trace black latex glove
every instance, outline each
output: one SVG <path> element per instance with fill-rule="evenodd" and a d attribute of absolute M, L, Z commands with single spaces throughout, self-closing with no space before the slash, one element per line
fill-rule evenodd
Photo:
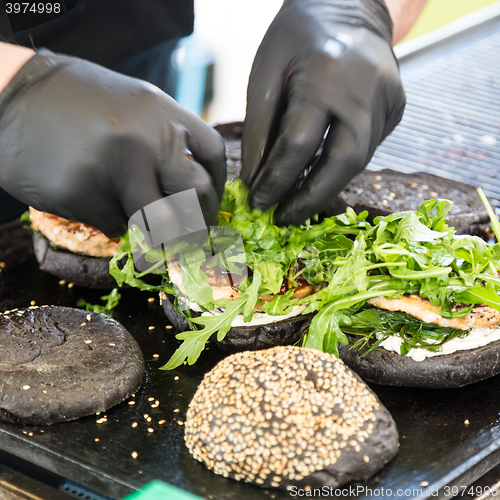
<path fill-rule="evenodd" d="M 298 224 L 326 208 L 357 173 L 366 166 L 380 142 L 389 134 L 401 119 L 405 103 L 405 97 L 392 47 L 392 22 L 383 0 L 285 0 L 284 5 L 272 23 L 259 48 L 250 75 L 247 97 L 247 107 L 243 136 L 243 161 L 242 178 L 250 187 L 250 203 L 263 210 L 281 201 L 275 215 L 275 222 L 282 225 Z M 321 154 L 299 189 L 296 182 L 306 168 L 312 165 L 328 127 L 330 127 Z"/>
<path fill-rule="evenodd" d="M 225 146 L 220 136 L 199 118 L 156 87 L 140 80 L 124 76 L 84 60 L 40 51 L 22 67 L 0 96 L 0 185 L 13 196 L 37 209 L 92 225 L 111 237 L 121 236 L 126 229 L 128 217 L 144 206 L 165 196 L 192 188 L 196 189 L 206 223 L 213 226 L 218 221 L 218 199 L 222 197 L 226 175 Z"/>

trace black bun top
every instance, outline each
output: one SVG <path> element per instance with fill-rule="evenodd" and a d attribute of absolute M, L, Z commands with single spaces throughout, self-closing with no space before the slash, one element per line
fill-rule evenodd
<path fill-rule="evenodd" d="M 139 388 L 144 376 L 144 359 L 138 344 L 119 322 L 102 315 L 65 307 L 43 306 L 20 310 L 6 311 L 0 317 L 0 419 L 11 423 L 46 424 L 78 418 L 82 416 L 104 411 L 122 401 Z"/>

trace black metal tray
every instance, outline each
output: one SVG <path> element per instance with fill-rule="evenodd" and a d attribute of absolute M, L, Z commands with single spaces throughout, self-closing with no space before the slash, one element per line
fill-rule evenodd
<path fill-rule="evenodd" d="M 265 498 L 282 499 L 291 497 L 289 493 L 276 490 L 265 490 L 217 476 L 190 457 L 183 443 L 183 424 L 188 404 L 204 373 L 225 355 L 214 345 L 210 345 L 195 366 L 184 366 L 172 372 L 160 371 L 159 367 L 165 363 L 178 344 L 174 337 L 176 330 L 165 328 L 168 323 L 155 296 L 130 289 L 125 291 L 116 316 L 139 342 L 147 360 L 147 374 L 144 386 L 136 395 L 132 407 L 127 401 L 106 412 L 107 422 L 97 423 L 104 415 L 86 417 L 76 421 L 48 426 L 25 427 L 0 424 L 0 449 L 118 500 L 154 479 L 162 480 L 208 499 L 255 500 Z M 468 485 L 500 462 L 500 377 L 458 390 L 425 390 L 371 386 L 395 418 L 400 434 L 401 447 L 398 456 L 366 484 L 354 485 L 341 496 L 352 498 L 376 497 L 413 498 L 447 498 L 458 492 L 451 487 Z M 29 306 L 33 299 L 38 304 L 75 305 L 79 297 L 96 302 L 103 293 L 60 284 L 58 279 L 39 271 L 31 247 L 31 233 L 16 222 L 0 225 L 0 261 L 6 264 L 0 273 L 0 311 Z M 158 407 L 152 408 L 155 401 L 159 401 Z M 154 302 L 148 302 L 148 297 L 154 297 Z M 143 415 L 150 415 L 150 423 Z"/>

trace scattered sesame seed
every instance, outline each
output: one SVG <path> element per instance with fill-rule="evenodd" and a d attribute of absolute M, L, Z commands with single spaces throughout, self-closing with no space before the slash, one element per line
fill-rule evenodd
<path fill-rule="evenodd" d="M 467 418 L 464 422 L 465 425 L 469 425 L 470 423 L 470 422 Z"/>
<path fill-rule="evenodd" d="M 152 403 L 151 408 L 153 408 L 153 409 L 158 407 L 159 405 L 159 403 L 157 402 L 153 404 Z"/>
<path fill-rule="evenodd" d="M 374 184 L 373 187 L 375 190 L 379 190 L 383 187 L 379 184 Z"/>
<path fill-rule="evenodd" d="M 388 201 L 384 199 L 382 202 L 382 205 L 387 206 L 388 205 Z"/>
<path fill-rule="evenodd" d="M 179 376 L 175 376 L 174 379 L 175 381 L 179 380 Z"/>
<path fill-rule="evenodd" d="M 95 442 L 99 442 L 101 440 L 99 438 L 95 438 Z"/>
<path fill-rule="evenodd" d="M 159 358 L 159 354 L 153 354 L 153 358 Z"/>
<path fill-rule="evenodd" d="M 88 313 L 86 317 L 87 321 L 91 321 L 92 317 L 90 314 L 89 315 Z"/>
<path fill-rule="evenodd" d="M 149 325 L 148 330 L 150 330 L 150 331 L 155 329 L 155 326 L 150 326 Z"/>
<path fill-rule="evenodd" d="M 28 434 L 29 436 L 33 436 L 33 432 L 29 432 Z"/>
<path fill-rule="evenodd" d="M 68 283 L 68 288 L 70 288 L 70 289 L 74 287 L 74 283 Z"/>
<path fill-rule="evenodd" d="M 417 196 L 419 198 L 423 198 L 424 195 L 422 193 L 418 193 Z"/>
<path fill-rule="evenodd" d="M 177 421 L 178 424 L 182 426 L 183 424 L 184 426 L 184 422 L 179 420 L 180 421 Z"/>
<path fill-rule="evenodd" d="M 2 268 L 2 269 L 6 267 L 6 266 L 5 262 L 1 261 L 0 264 L 0 268 Z"/>
<path fill-rule="evenodd" d="M 378 175 L 376 175 L 374 179 L 376 180 L 374 181 L 380 181 L 382 180 L 382 176 Z"/>
<path fill-rule="evenodd" d="M 152 301 L 153 303 L 155 299 L 154 298 L 154 297 L 149 297 L 148 300 L 148 302 L 152 303 Z"/>
<path fill-rule="evenodd" d="M 30 386 L 29 385 L 25 385 L 21 388 L 24 390 L 29 390 L 30 388 Z"/>
<path fill-rule="evenodd" d="M 144 418 L 146 419 L 150 416 L 148 414 L 144 414 Z"/>
<path fill-rule="evenodd" d="M 131 406 L 135 405 L 137 403 L 134 401 L 130 401 L 127 403 Z"/>
<path fill-rule="evenodd" d="M 85 340 L 84 343 L 87 344 L 91 344 L 92 342 L 92 340 Z"/>
<path fill-rule="evenodd" d="M 66 281 L 64 280 L 60 280 L 59 283 L 59 285 L 65 285 L 66 283 Z"/>
<path fill-rule="evenodd" d="M 418 183 L 414 182 L 412 183 L 411 183 L 410 187 L 415 189 L 416 188 L 418 187 Z"/>
<path fill-rule="evenodd" d="M 151 416 L 150 418 L 149 416 L 146 420 L 147 422 L 151 422 L 152 420 Z"/>
<path fill-rule="evenodd" d="M 434 198 L 435 197 L 437 197 L 437 193 L 433 191 L 432 190 L 429 194 L 430 196 Z"/>
<path fill-rule="evenodd" d="M 162 425 L 166 423 L 166 420 L 161 420 L 157 423 L 160 425 Z"/>
<path fill-rule="evenodd" d="M 167 329 L 171 329 L 174 327 L 171 325 L 166 325 L 165 328 Z"/>
<path fill-rule="evenodd" d="M 149 397 L 148 400 L 149 401 L 154 401 L 154 398 L 153 397 Z"/>
<path fill-rule="evenodd" d="M 392 192 L 388 195 L 392 198 L 395 198 L 396 196 L 396 194 Z"/>
<path fill-rule="evenodd" d="M 115 346 L 115 343 L 110 343 L 107 345 L 111 346 Z M 134 397 L 136 396 L 134 395 L 133 395 Z"/>
<path fill-rule="evenodd" d="M 135 451 L 131 453 L 132 458 L 136 459 L 138 457 L 138 453 Z"/>
<path fill-rule="evenodd" d="M 421 189 L 424 190 L 428 190 L 429 188 L 429 186 L 424 184 L 424 185 L 421 186 Z"/>
<path fill-rule="evenodd" d="M 368 455 L 364 455 L 363 460 L 367 463 L 369 463 L 370 459 Z"/>
<path fill-rule="evenodd" d="M 153 433 L 154 431 L 154 429 L 152 428 L 148 428 L 148 433 Z"/>
<path fill-rule="evenodd" d="M 36 305 L 36 301 L 34 300 L 33 299 L 30 303 L 31 306 L 35 306 Z"/>
<path fill-rule="evenodd" d="M 423 481 L 419 484 L 423 487 L 427 487 L 429 484 L 429 482 L 427 481 Z"/>
<path fill-rule="evenodd" d="M 177 409 L 174 409 L 173 412 L 175 413 L 177 413 L 181 410 Z"/>
<path fill-rule="evenodd" d="M 86 325 L 86 323 L 81 323 L 80 326 L 82 327 Z"/>
<path fill-rule="evenodd" d="M 137 424 L 139 423 L 135 422 L 133 423 L 132 424 L 132 428 L 135 428 L 139 425 Z"/>

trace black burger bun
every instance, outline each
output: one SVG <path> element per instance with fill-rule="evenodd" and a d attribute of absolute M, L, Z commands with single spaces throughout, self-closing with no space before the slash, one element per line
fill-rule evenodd
<path fill-rule="evenodd" d="M 350 344 L 339 346 L 339 354 L 344 363 L 353 370 L 365 380 L 383 385 L 440 389 L 460 387 L 487 379 L 500 373 L 500 340 L 478 348 L 458 351 L 450 354 L 435 356 L 417 362 L 408 356 L 403 356 L 398 353 L 381 348 L 362 357 L 363 351 L 352 347 L 359 338 L 354 335 L 346 334 Z"/>
<path fill-rule="evenodd" d="M 286 489 L 290 487 L 338 487 L 351 481 L 365 481 L 393 458 L 398 452 L 398 433 L 391 415 L 365 383 L 335 356 L 312 349 L 289 346 L 280 347 L 256 352 L 247 351 L 227 357 L 208 373 L 198 388 L 189 406 L 185 427 L 185 443 L 193 456 L 217 474 L 262 486 Z"/>
<path fill-rule="evenodd" d="M 280 345 L 294 345 L 300 338 L 304 329 L 311 321 L 313 315 L 298 315 L 287 319 L 263 325 L 232 327 L 228 332 L 222 341 L 218 341 L 215 334 L 211 340 L 218 344 L 220 348 L 227 352 L 237 352 L 247 350 L 256 350 L 265 349 Z M 171 295 L 164 295 L 162 298 L 162 307 L 170 323 L 180 331 L 187 331 L 191 329 L 185 317 L 175 310 L 173 303 L 174 299 Z M 191 312 L 192 316 L 195 317 L 200 313 Z M 200 324 L 199 329 L 203 328 Z"/>
<path fill-rule="evenodd" d="M 449 213 L 449 225 L 455 227 L 457 234 L 467 234 L 476 235 L 488 240 L 492 237 L 489 216 L 477 193 L 476 188 L 471 185 L 422 172 L 417 172 L 409 174 L 387 169 L 377 171 L 366 170 L 357 175 L 340 194 L 332 205 L 330 205 L 324 215 L 329 216 L 336 215 L 344 212 L 347 207 L 352 207 L 358 214 L 366 209 L 369 213 L 368 219 L 371 223 L 376 216 L 387 216 L 397 211 L 418 210 L 423 201 L 428 199 L 437 198 L 452 200 L 453 204 Z"/>
<path fill-rule="evenodd" d="M 144 357 L 137 343 L 119 322 L 101 315 L 71 308 L 51 306 L 35 307 L 23 310 L 6 311 L 0 317 L 0 421 L 15 424 L 49 424 L 76 419 L 80 417 L 104 411 L 121 402 L 139 389 L 143 381 L 145 369 Z"/>
<path fill-rule="evenodd" d="M 67 250 L 54 248 L 46 237 L 38 231 L 34 231 L 33 238 L 34 252 L 41 270 L 66 281 L 84 287 L 96 289 L 111 289 L 116 286 L 116 281 L 109 273 L 109 258 L 88 256 L 71 252 Z"/>

